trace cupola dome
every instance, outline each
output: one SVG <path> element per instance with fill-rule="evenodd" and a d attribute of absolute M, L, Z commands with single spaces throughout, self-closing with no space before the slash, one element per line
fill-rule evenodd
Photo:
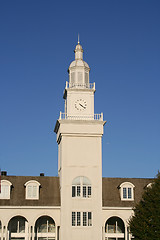
<path fill-rule="evenodd" d="M 79 40 L 74 51 L 75 55 L 75 60 L 72 62 L 71 63 L 68 70 L 69 74 L 69 86 L 73 88 L 73 87 L 80 88 L 88 88 L 89 84 L 89 73 L 90 69 L 88 64 L 83 60 L 83 49 L 79 42 Z"/>

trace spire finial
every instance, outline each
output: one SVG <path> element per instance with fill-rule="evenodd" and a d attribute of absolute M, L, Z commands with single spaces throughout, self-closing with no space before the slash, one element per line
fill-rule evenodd
<path fill-rule="evenodd" d="M 79 38 L 79 32 L 78 35 L 78 45 L 80 43 Z"/>

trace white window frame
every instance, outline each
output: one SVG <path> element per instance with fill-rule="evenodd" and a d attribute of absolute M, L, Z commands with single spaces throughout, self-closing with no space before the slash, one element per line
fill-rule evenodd
<path fill-rule="evenodd" d="M 10 181 L 6 180 L 1 180 L 1 186 L 0 199 L 10 199 L 10 195 L 12 183 Z M 4 187 L 7 187 L 8 189 L 8 190 L 7 193 L 8 191 L 7 195 L 4 191 Z"/>
<path fill-rule="evenodd" d="M 85 212 L 73 211 L 72 214 L 72 227 L 90 227 L 92 226 L 92 222 L 93 214 L 92 212 Z"/>
<path fill-rule="evenodd" d="M 153 182 L 148 184 L 147 184 L 146 188 L 152 188 Z"/>
<path fill-rule="evenodd" d="M 25 193 L 25 199 L 30 200 L 39 200 L 39 191 L 40 183 L 34 180 L 31 180 L 25 183 L 26 190 Z M 31 196 L 29 193 L 29 189 L 31 189 Z M 34 189 L 36 188 L 36 190 L 34 193 Z M 34 194 L 35 192 L 35 196 Z"/>
<path fill-rule="evenodd" d="M 72 185 L 72 198 L 82 198 L 86 199 L 87 198 L 91 198 L 92 193 L 92 189 L 90 181 L 87 177 L 83 176 L 78 176 L 80 177 L 77 177 L 73 180 Z M 74 180 L 78 178 L 80 178 L 80 182 L 78 184 L 74 184 Z M 84 178 L 86 178 L 87 179 L 89 183 L 88 184 L 84 184 Z M 73 193 L 74 191 L 74 195 Z"/>
<path fill-rule="evenodd" d="M 125 182 L 121 184 L 120 187 L 120 196 L 122 201 L 134 201 L 134 187 L 135 187 L 132 183 L 128 182 Z M 124 189 L 126 189 L 126 197 L 124 197 Z M 129 189 L 131 189 L 131 196 L 130 198 Z"/>

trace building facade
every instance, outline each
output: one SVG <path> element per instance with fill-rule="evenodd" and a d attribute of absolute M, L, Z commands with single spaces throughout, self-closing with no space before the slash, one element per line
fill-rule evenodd
<path fill-rule="evenodd" d="M 95 83 L 90 82 L 89 74 L 90 70 L 89 66 L 83 59 L 83 49 L 78 41 L 75 51 L 75 59 L 70 65 L 68 70 L 69 74 L 69 80 L 66 84 L 64 92 L 65 109 L 64 113 L 60 112 L 60 116 L 56 123 L 54 131 L 57 135 L 58 151 L 58 177 L 45 177 L 42 173 L 39 177 L 17 176 L 7 176 L 7 172 L 2 172 L 1 181 L 0 206 L 0 234 L 1 240 L 37 239 L 38 240 L 86 240 L 90 239 L 95 240 L 130 240 L 131 236 L 128 225 L 128 221 L 133 212 L 132 210 L 136 203 L 140 200 L 144 190 L 152 181 L 152 179 L 116 178 L 102 178 L 102 144 L 103 128 L 105 123 L 102 113 L 98 114 L 94 113 L 94 103 Z"/>

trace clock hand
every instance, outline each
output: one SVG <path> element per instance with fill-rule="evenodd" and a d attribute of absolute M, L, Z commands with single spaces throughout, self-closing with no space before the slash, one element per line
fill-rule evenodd
<path fill-rule="evenodd" d="M 85 107 L 81 104 L 79 102 L 79 105 L 83 107 L 85 109 L 87 107 Z"/>

